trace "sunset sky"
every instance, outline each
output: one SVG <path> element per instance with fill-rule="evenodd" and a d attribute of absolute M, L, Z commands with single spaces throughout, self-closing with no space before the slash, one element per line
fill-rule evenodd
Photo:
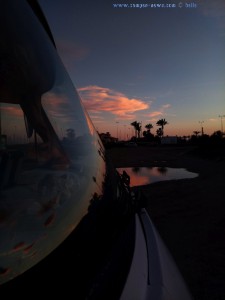
<path fill-rule="evenodd" d="M 205 133 L 210 134 L 217 130 L 221 130 L 221 119 L 218 115 L 225 115 L 225 0 L 171 1 L 166 0 L 159 2 L 166 4 L 171 3 L 176 4 L 176 8 L 156 8 L 149 6 L 156 1 L 129 2 L 125 1 L 81 0 L 39 0 L 54 35 L 58 51 L 69 73 L 96 128 L 100 132 L 109 132 L 113 135 L 123 139 L 131 136 L 133 132 L 130 123 L 134 121 L 142 122 L 142 127 L 149 123 L 153 125 L 152 133 L 156 133 L 156 123 L 160 118 L 165 118 L 169 124 L 165 128 L 165 135 L 191 135 L 196 130 L 200 131 L 203 126 Z M 150 5 L 144 8 L 132 7 L 116 7 L 112 4 L 139 3 Z M 222 120 L 225 128 L 225 116 Z M 177 3 L 182 3 L 180 8 Z"/>

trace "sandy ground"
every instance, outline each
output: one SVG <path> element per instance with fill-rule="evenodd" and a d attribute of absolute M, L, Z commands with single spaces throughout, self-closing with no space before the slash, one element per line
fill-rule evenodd
<path fill-rule="evenodd" d="M 133 188 L 139 190 L 146 199 L 145 206 L 151 218 L 175 260 L 195 300 L 225 300 L 225 179 L 225 157 L 223 151 L 218 155 L 196 155 L 195 149 L 188 147 L 163 146 L 159 147 L 143 147 L 139 146 L 132 148 L 121 147 L 108 149 L 107 152 L 115 167 L 134 167 L 163 166 L 168 167 L 185 168 L 189 171 L 198 173 L 200 175 L 193 179 L 184 179 L 158 182 L 152 184 Z"/>

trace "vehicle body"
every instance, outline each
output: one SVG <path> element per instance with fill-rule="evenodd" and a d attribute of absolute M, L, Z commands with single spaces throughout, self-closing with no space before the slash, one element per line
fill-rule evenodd
<path fill-rule="evenodd" d="M 83 107 L 81 100 L 57 53 L 51 32 L 37 1 L 0 1 L 1 42 L 0 55 L 0 134 L 1 138 L 0 161 L 0 278 L 1 290 L 9 295 L 16 292 L 23 293 L 29 289 L 39 295 L 46 291 L 60 291 L 68 295 L 74 294 L 76 299 L 191 299 L 187 288 L 145 210 L 139 207 L 135 196 L 122 176 L 115 170 L 106 154 L 101 141 L 87 113 Z"/>

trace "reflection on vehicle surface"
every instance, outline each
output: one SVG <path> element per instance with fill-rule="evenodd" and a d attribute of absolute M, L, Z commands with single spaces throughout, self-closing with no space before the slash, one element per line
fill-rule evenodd
<path fill-rule="evenodd" d="M 43 258 L 62 242 L 73 230 L 87 212 L 90 200 L 94 194 L 101 194 L 105 171 L 104 150 L 100 140 L 94 129 L 90 120 L 83 108 L 78 95 L 57 54 L 54 46 L 26 1 L 11 1 L 6 3 L 1 1 L 0 20 L 1 24 L 0 71 L 0 134 L 1 138 L 0 149 L 0 234 L 1 238 L 0 249 L 0 282 L 2 283 L 20 274 Z"/>
<path fill-rule="evenodd" d="M 45 292 L 62 292 L 66 295 L 73 294 L 76 299 L 130 299 L 136 294 L 138 299 L 171 299 L 171 294 L 175 295 L 173 300 L 190 299 L 186 286 L 167 254 L 144 209 L 140 210 L 136 195 L 131 191 L 127 174 L 120 175 L 111 164 L 106 155 L 100 139 L 83 107 L 74 87 L 57 54 L 51 34 L 36 0 L 1 1 L 0 20 L 1 39 L 0 56 L 0 276 L 1 292 L 8 295 L 24 295 L 26 291 L 42 297 Z"/>

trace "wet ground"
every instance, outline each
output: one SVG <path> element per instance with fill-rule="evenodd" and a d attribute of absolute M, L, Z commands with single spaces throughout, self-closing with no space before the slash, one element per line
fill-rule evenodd
<path fill-rule="evenodd" d="M 154 183 L 132 188 L 141 192 L 145 202 L 145 206 L 151 218 L 175 260 L 195 300 L 225 300 L 225 199 L 224 195 L 225 159 L 223 152 L 218 156 L 206 156 L 196 155 L 195 149 L 190 147 L 138 147 L 132 148 L 112 148 L 107 150 L 107 153 L 111 159 L 115 167 L 149 167 L 154 166 L 163 167 L 184 168 L 191 172 L 199 173 L 198 177 L 190 179 L 174 180 Z"/>

